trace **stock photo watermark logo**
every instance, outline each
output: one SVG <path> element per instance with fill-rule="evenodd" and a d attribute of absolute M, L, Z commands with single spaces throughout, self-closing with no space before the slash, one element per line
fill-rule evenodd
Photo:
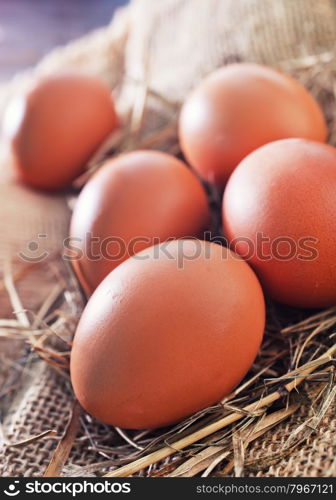
<path fill-rule="evenodd" d="M 20 481 L 16 480 L 12 482 L 14 483 L 8 484 L 10 485 L 6 488 L 8 489 L 4 489 L 4 493 L 5 495 L 10 497 L 14 497 L 20 494 L 20 490 L 18 486 L 19 482 Z"/>
<path fill-rule="evenodd" d="M 47 234 L 37 234 L 36 238 L 28 242 L 25 249 L 18 253 L 20 259 L 27 262 L 34 263 L 42 262 L 48 258 L 50 254 L 47 250 L 44 249 L 44 243 L 47 242 L 48 236 Z"/>
<path fill-rule="evenodd" d="M 102 261 L 121 262 L 130 257 L 140 260 L 167 258 L 168 259 L 177 260 L 178 267 L 183 267 L 183 262 L 200 258 L 211 259 L 211 245 L 204 246 L 203 241 L 191 236 L 178 240 L 178 257 L 174 252 L 170 252 L 169 243 L 176 238 L 170 238 L 163 241 L 158 237 L 137 236 L 128 240 L 115 236 L 103 238 L 86 233 L 85 238 L 68 237 L 64 239 L 60 250 L 63 260 L 69 262 L 81 261 L 83 259 L 93 262 Z M 287 236 L 279 236 L 272 239 L 260 231 L 253 240 L 245 237 L 236 238 L 228 242 L 224 236 L 214 235 L 210 232 L 204 232 L 204 239 L 209 242 L 227 246 L 241 258 L 251 262 L 262 261 L 273 261 L 286 262 L 296 260 L 309 262 L 318 259 L 319 255 L 318 248 L 319 239 L 313 236 L 305 236 L 297 239 Z M 47 250 L 48 234 L 38 234 L 36 238 L 28 242 L 25 249 L 18 254 L 21 260 L 32 263 L 44 262 L 51 253 Z M 194 240 L 194 251 L 190 253 L 190 244 L 185 252 L 188 240 Z M 154 247 L 151 253 L 142 253 L 141 251 L 152 246 Z M 223 251 L 223 258 L 227 258 L 225 253 Z"/>
<path fill-rule="evenodd" d="M 107 480 L 103 481 L 91 481 L 87 480 L 77 481 L 68 481 L 63 479 L 60 481 L 42 481 L 38 479 L 29 481 L 25 481 L 20 485 L 20 480 L 15 480 L 2 490 L 7 497 L 17 497 L 21 493 L 24 495 L 44 495 L 49 494 L 54 495 L 69 496 L 75 498 L 84 494 L 108 494 L 113 495 L 124 494 L 128 494 L 132 492 L 132 488 L 130 482 L 118 481 L 111 481 Z"/>

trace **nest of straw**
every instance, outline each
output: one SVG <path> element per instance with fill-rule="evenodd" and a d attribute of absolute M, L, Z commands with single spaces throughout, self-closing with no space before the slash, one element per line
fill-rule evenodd
<path fill-rule="evenodd" d="M 75 402 L 64 434 L 61 438 L 45 471 L 45 477 L 68 473 L 72 475 L 121 476 L 135 475 L 150 476 L 218 476 L 255 474 L 287 457 L 314 435 L 335 400 L 336 308 L 315 311 L 290 308 L 267 301 L 267 321 L 264 339 L 260 352 L 248 375 L 232 393 L 219 403 L 192 416 L 175 426 L 160 430 L 126 431 L 101 424 L 97 433 L 90 417 Z M 4 271 L 3 285 L 6 289 L 16 318 L 0 320 L 0 335 L 7 338 L 24 340 L 29 348 L 18 362 L 20 370 L 14 370 L 21 373 L 27 359 L 33 356 L 41 358 L 63 377 L 70 390 L 69 363 L 72 337 L 85 300 L 72 270 L 60 261 L 58 255 L 41 264 L 53 275 L 53 284 L 47 297 L 36 314 L 23 309 L 16 283 L 29 276 L 30 268 L 15 274 L 8 265 Z M 75 188 L 82 186 L 107 156 L 138 148 L 165 148 L 175 154 L 180 154 L 176 136 L 176 123 L 180 103 L 166 102 L 162 97 L 153 93 L 143 81 L 123 131 L 106 142 L 91 161 L 86 174 L 77 180 Z M 333 54 L 323 54 L 319 59 L 311 58 L 287 63 L 282 69 L 290 71 L 312 92 L 325 110 L 330 129 L 330 141 L 335 143 L 334 103 L 335 99 Z M 247 459 L 249 447 L 256 440 L 303 408 L 309 408 L 287 435 L 281 449 L 274 453 L 266 452 L 257 460 Z M 149 100 L 158 101 L 169 109 L 170 119 L 144 137 L 141 130 L 147 112 Z M 85 436 L 85 444 L 102 459 L 83 467 L 66 464 L 72 447 Z M 18 376 L 6 382 L 1 394 L 2 398 L 17 389 L 21 382 Z M 55 431 L 51 429 L 10 446 L 24 446 L 51 435 Z M 220 194 L 208 189 L 213 213 L 219 214 Z M 213 230 L 219 233 L 220 222 L 215 214 L 213 221 Z"/>

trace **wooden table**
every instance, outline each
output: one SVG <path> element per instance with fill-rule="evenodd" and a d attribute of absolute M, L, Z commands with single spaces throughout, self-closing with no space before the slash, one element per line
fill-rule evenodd
<path fill-rule="evenodd" d="M 65 44 L 71 40 L 75 39 L 95 28 L 108 24 L 111 19 L 116 8 L 127 3 L 130 0 L 0 0 L 0 81 L 4 81 L 12 76 L 17 72 L 35 64 L 40 58 L 56 46 Z"/>

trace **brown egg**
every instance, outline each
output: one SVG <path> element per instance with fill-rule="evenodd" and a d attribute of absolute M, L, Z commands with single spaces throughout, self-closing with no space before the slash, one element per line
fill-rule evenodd
<path fill-rule="evenodd" d="M 49 190 L 57 190 L 71 185 L 72 181 L 83 172 L 88 161 L 100 145 L 117 126 L 117 118 L 109 89 L 97 79 L 80 74 L 72 73 L 61 73 L 42 79 L 25 95 L 17 98 L 9 105 L 4 122 L 5 133 L 10 139 L 16 168 L 22 180 L 33 187 Z"/>
<path fill-rule="evenodd" d="M 209 223 L 209 210 L 206 194 L 200 182 L 182 162 L 170 155 L 156 151 L 136 151 L 109 161 L 94 175 L 81 192 L 72 217 L 70 236 L 73 240 L 73 244 L 79 251 L 71 253 L 77 257 L 72 262 L 86 292 L 91 293 L 108 273 L 131 255 L 153 244 L 172 238 L 199 236 Z"/>
<path fill-rule="evenodd" d="M 322 112 L 313 98 L 301 84 L 290 77 L 266 66 L 245 63 L 229 65 L 218 70 L 208 76 L 188 97 L 181 111 L 179 130 L 181 147 L 188 161 L 204 179 L 219 186 L 223 186 L 234 169 L 245 156 L 259 147 L 269 142 L 284 138 L 297 137 L 321 141 L 325 141 L 327 136 L 327 128 Z"/>
<path fill-rule="evenodd" d="M 244 159 L 232 175 L 224 192 L 223 209 L 224 231 L 231 244 L 231 248 L 246 258 L 255 270 L 267 292 L 276 300 L 293 306 L 310 307 L 322 307 L 336 304 L 336 263 L 335 259 L 336 237 L 336 149 L 328 145 L 301 139 L 289 139 L 267 144 Z"/>
<path fill-rule="evenodd" d="M 89 300 L 82 316 L 75 335 L 71 357 L 71 378 L 75 393 L 82 406 L 95 417 L 111 425 L 136 429 L 159 427 L 174 423 L 218 401 L 233 389 L 245 375 L 256 357 L 262 338 L 265 319 L 265 308 L 261 287 L 251 268 L 239 257 L 220 245 L 193 239 L 195 240 L 176 240 L 147 249 L 129 259 L 108 275 Z"/>

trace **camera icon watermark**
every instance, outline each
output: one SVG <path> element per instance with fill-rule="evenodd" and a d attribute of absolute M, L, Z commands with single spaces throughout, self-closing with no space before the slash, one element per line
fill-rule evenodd
<path fill-rule="evenodd" d="M 18 490 L 16 485 L 20 483 L 18 482 L 20 481 L 16 480 L 8 486 L 8 490 L 4 490 L 4 494 L 11 497 L 17 496 L 20 492 L 20 490 L 19 488 Z"/>
<path fill-rule="evenodd" d="M 18 256 L 23 260 L 27 262 L 34 263 L 41 262 L 49 257 L 50 253 L 43 248 L 43 241 L 46 241 L 47 235 L 45 234 L 38 234 L 36 239 L 29 242 L 25 250 L 18 253 Z"/>

